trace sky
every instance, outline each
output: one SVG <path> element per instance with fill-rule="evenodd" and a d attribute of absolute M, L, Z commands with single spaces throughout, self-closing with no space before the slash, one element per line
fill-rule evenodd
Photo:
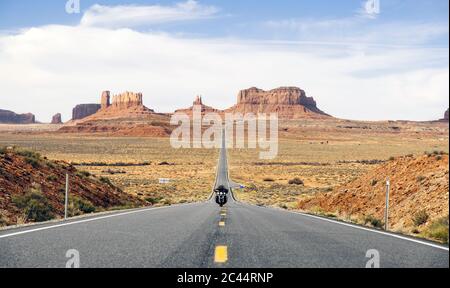
<path fill-rule="evenodd" d="M 49 122 L 52 115 L 61 112 L 65 121 L 71 117 L 71 109 L 79 103 L 98 103 L 102 90 L 110 90 L 114 95 L 126 91 L 143 92 L 145 105 L 159 112 L 172 112 L 177 109 L 191 106 L 196 95 L 202 95 L 205 104 L 223 109 L 235 104 L 238 91 L 254 86 L 267 90 L 283 86 L 298 86 L 317 101 L 320 109 L 339 118 L 363 120 L 434 120 L 442 117 L 449 104 L 449 0 L 317 0 L 313 1 L 299 0 L 264 1 L 256 0 L 229 1 L 205 0 L 146 1 L 142 0 L 0 0 L 0 108 L 22 113 L 33 112 L 39 121 Z"/>

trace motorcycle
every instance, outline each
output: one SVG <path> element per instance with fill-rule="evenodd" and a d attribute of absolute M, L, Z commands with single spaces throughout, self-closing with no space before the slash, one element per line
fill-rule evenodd
<path fill-rule="evenodd" d="M 221 185 L 216 190 L 215 188 L 216 198 L 216 203 L 221 207 L 222 207 L 227 203 L 228 199 L 227 195 L 228 193 L 228 189 Z"/>

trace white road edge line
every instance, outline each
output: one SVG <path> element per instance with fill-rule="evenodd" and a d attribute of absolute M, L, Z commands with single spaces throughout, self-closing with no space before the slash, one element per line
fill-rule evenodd
<path fill-rule="evenodd" d="M 156 210 L 166 209 L 178 207 L 198 204 L 203 202 L 196 203 L 192 203 L 160 207 L 155 207 L 137 210 L 126 212 L 109 215 L 90 218 L 89 219 L 79 220 L 71 222 L 48 226 L 32 229 L 11 233 L 3 235 L 0 235 L 0 239 L 15 236 L 46 230 L 67 226 L 84 223 L 110 218 L 140 213 Z"/>
<path fill-rule="evenodd" d="M 442 246 L 440 245 L 427 242 L 398 235 L 382 231 L 372 229 L 358 226 L 350 223 L 347 223 L 334 220 L 321 217 L 300 212 L 291 211 L 278 209 L 269 207 L 260 207 L 255 205 L 251 205 L 260 208 L 266 208 L 278 211 L 283 211 L 289 213 L 308 217 L 341 225 L 353 228 L 383 235 L 388 236 L 420 244 L 447 251 L 449 251 L 449 247 Z"/>

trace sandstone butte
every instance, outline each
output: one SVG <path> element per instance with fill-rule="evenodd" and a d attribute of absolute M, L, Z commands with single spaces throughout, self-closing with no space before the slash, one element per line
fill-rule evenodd
<path fill-rule="evenodd" d="M 198 95 L 191 108 L 176 110 L 175 113 L 185 113 L 191 116 L 194 105 L 200 106 L 202 114 L 213 112 L 223 115 L 225 113 L 243 113 L 241 114 L 251 113 L 255 114 L 262 113 L 277 113 L 279 118 L 287 120 L 292 119 L 317 118 L 330 118 L 331 116 L 325 113 L 318 108 L 315 100 L 311 97 L 307 97 L 305 92 L 299 88 L 295 87 L 283 87 L 267 91 L 265 91 L 254 87 L 246 90 L 241 90 L 238 94 L 236 105 L 226 110 L 219 110 L 203 104 L 202 98 Z"/>
<path fill-rule="evenodd" d="M 0 123 L 11 124 L 31 124 L 36 123 L 34 115 L 30 113 L 24 114 L 17 114 L 13 112 L 8 110 L 4 110 L 0 109 Z"/>
<path fill-rule="evenodd" d="M 60 113 L 56 113 L 58 114 L 55 114 L 52 118 L 51 124 L 62 124 L 62 117 Z"/>
<path fill-rule="evenodd" d="M 202 115 L 206 114 L 207 113 L 217 113 L 221 114 L 224 112 L 222 111 L 206 105 L 204 104 L 201 96 L 196 96 L 194 103 L 193 101 L 193 106 L 190 107 L 186 109 L 180 109 L 175 111 L 175 113 L 182 113 L 186 114 L 190 117 L 194 116 L 193 115 L 193 111 L 194 107 L 199 107 L 199 109 Z"/>
<path fill-rule="evenodd" d="M 136 118 L 148 116 L 154 114 L 154 110 L 149 109 L 143 105 L 143 97 L 142 93 L 126 92 L 111 97 L 110 91 L 103 91 L 101 97 L 101 101 L 100 108 L 97 112 L 86 119 L 87 120 L 105 119 L 126 118 Z"/>
<path fill-rule="evenodd" d="M 80 120 L 85 118 L 96 113 L 101 107 L 99 104 L 80 104 L 76 106 L 75 106 L 72 111 L 72 120 Z"/>
<path fill-rule="evenodd" d="M 104 133 L 114 136 L 142 136 L 165 137 L 171 133 L 169 119 L 168 115 L 159 114 L 148 108 L 143 105 L 143 97 L 142 93 L 125 92 L 111 97 L 110 91 L 104 91 L 101 95 L 100 104 L 95 104 L 99 107 L 94 113 L 80 120 L 70 122 L 63 126 L 58 132 L 67 133 Z"/>
<path fill-rule="evenodd" d="M 267 91 L 253 87 L 239 92 L 236 105 L 225 111 L 225 112 L 244 113 L 254 113 L 252 114 L 261 113 L 277 113 L 279 118 L 282 119 L 327 118 L 332 117 L 325 113 L 318 108 L 315 100 L 311 97 L 307 97 L 305 91 L 295 87 L 283 87 Z"/>
<path fill-rule="evenodd" d="M 449 109 L 447 109 L 444 114 L 444 118 L 440 120 L 448 122 L 449 120 Z"/>

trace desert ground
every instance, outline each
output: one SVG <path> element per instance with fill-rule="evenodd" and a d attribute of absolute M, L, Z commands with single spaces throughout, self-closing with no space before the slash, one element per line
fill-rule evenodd
<path fill-rule="evenodd" d="M 281 121 L 278 158 L 271 160 L 259 160 L 259 151 L 250 149 L 229 149 L 230 177 L 236 182 L 244 185 L 245 189 L 235 190 L 235 195 L 239 200 L 259 205 L 272 206 L 288 209 L 298 209 L 299 198 L 303 195 L 333 191 L 333 189 L 351 181 L 395 157 L 411 154 L 422 155 L 427 151 L 439 151 L 447 154 L 449 150 L 448 123 L 436 122 L 360 122 L 340 120 L 325 121 L 319 120 Z M 156 205 L 163 205 L 206 200 L 211 193 L 214 181 L 218 150 L 214 149 L 171 149 L 169 138 L 139 137 L 115 137 L 99 134 L 62 134 L 45 131 L 25 130 L 19 133 L 8 125 L 8 129 L 0 129 L 0 146 L 17 146 L 37 151 L 50 159 L 63 160 L 74 164 L 78 169 L 87 171 L 100 177 L 105 176 L 126 192 L 140 197 Z M 170 178 L 170 183 L 159 184 L 159 178 Z"/>

